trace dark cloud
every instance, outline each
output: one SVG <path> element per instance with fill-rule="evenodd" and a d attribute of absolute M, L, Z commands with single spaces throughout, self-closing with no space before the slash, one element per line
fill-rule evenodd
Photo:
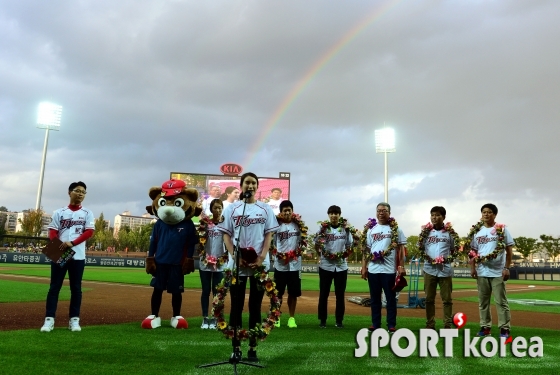
<path fill-rule="evenodd" d="M 43 198 L 44 208 L 50 212 L 67 201 L 65 190 L 69 182 L 80 179 L 88 182 L 88 206 L 110 218 L 125 209 L 141 215 L 147 202 L 147 189 L 168 179 L 170 171 L 216 173 L 223 162 L 237 162 L 260 175 L 275 176 L 281 171 L 292 171 L 292 199 L 311 223 L 325 216 L 326 206 L 337 203 L 356 224 L 371 216 L 371 207 L 383 198 L 383 155 L 375 153 L 373 131 L 385 124 L 396 129 L 398 151 L 389 155 L 390 179 L 402 186 L 391 186 L 390 199 L 405 217 L 402 224 L 416 230 L 415 220 L 434 202 L 443 201 L 455 210 L 468 211 L 486 201 L 504 202 L 504 218 L 522 226 L 523 214 L 511 213 L 534 201 L 545 207 L 549 218 L 559 206 L 558 177 L 554 170 L 556 152 L 560 53 L 553 42 L 560 37 L 560 3 L 553 1 L 513 2 L 417 2 L 411 3 L 294 1 L 272 2 L 233 1 L 203 2 L 119 1 L 49 2 L 0 0 L 0 125 L 2 132 L 0 143 L 0 195 L 9 209 L 20 210 L 34 206 L 45 131 L 35 128 L 36 107 L 44 99 L 64 105 L 61 130 L 50 134 Z M 376 20 L 359 32 L 357 28 L 372 14 Z"/>

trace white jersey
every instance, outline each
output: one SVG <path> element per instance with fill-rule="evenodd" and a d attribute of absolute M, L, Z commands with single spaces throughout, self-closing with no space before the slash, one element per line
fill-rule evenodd
<path fill-rule="evenodd" d="M 488 228 L 483 226 L 479 232 L 474 237 L 470 247 L 478 251 L 478 256 L 485 256 L 493 252 L 497 245 L 498 237 L 494 228 L 495 227 Z M 477 265 L 477 274 L 481 277 L 501 277 L 503 268 L 505 267 L 506 258 L 505 249 L 494 259 L 482 262 Z M 514 241 L 507 228 L 504 228 L 504 241 L 507 246 L 514 246 Z"/>
<path fill-rule="evenodd" d="M 280 199 L 278 200 L 270 199 L 269 200 L 267 203 L 272 209 L 275 215 L 278 215 L 280 212 L 280 203 L 284 200 Z"/>
<path fill-rule="evenodd" d="M 386 250 L 391 243 L 391 227 L 388 225 L 377 224 L 372 228 L 368 229 L 366 236 L 366 247 L 371 253 L 382 252 Z M 383 261 L 371 262 L 368 263 L 368 273 L 375 273 L 392 274 L 396 273 L 396 254 L 398 247 L 387 256 L 385 256 Z M 406 238 L 400 227 L 397 231 L 398 237 L 397 244 L 402 245 L 406 244 Z"/>
<path fill-rule="evenodd" d="M 451 255 L 451 253 L 455 245 L 453 239 L 447 231 L 432 229 L 428 237 L 424 241 L 426 255 L 433 259 L 441 256 L 445 258 Z M 424 272 L 433 276 L 440 277 L 453 277 L 453 270 L 451 264 L 448 263 L 444 264 L 432 264 L 426 261 L 424 263 Z"/>
<path fill-rule="evenodd" d="M 88 209 L 81 207 L 76 211 L 72 211 L 69 207 L 65 207 L 55 210 L 53 213 L 51 222 L 48 227 L 50 229 L 58 230 L 58 238 L 63 242 L 72 241 L 76 239 L 87 229 L 95 229 L 95 219 L 93 213 Z M 85 260 L 85 251 L 86 241 L 83 242 L 71 248 L 75 251 L 74 259 L 79 260 Z"/>
<path fill-rule="evenodd" d="M 206 256 L 212 256 L 218 258 L 222 257 L 224 254 L 228 254 L 228 261 L 223 264 L 219 267 L 215 267 L 211 264 L 205 265 L 199 260 L 199 270 L 202 271 L 221 272 L 225 268 L 231 268 L 233 261 L 226 249 L 223 240 L 223 233 L 217 229 L 217 225 L 212 222 L 210 222 L 208 226 L 208 238 L 205 244 L 204 249 L 206 253 Z"/>
<path fill-rule="evenodd" d="M 333 253 L 341 253 L 350 248 L 353 243 L 353 236 L 340 226 L 336 229 L 331 227 L 327 228 L 325 241 L 324 252 Z M 335 272 L 348 270 L 347 259 L 333 260 L 326 258 L 321 254 L 319 267 L 327 271 Z M 317 236 L 320 232 L 320 231 L 317 232 Z M 319 238 L 318 235 L 315 239 Z"/>
<path fill-rule="evenodd" d="M 223 211 L 221 212 L 225 211 L 225 210 L 228 206 L 232 204 L 233 203 L 228 202 L 230 201 L 225 200 L 223 202 L 222 200 L 223 207 Z"/>
<path fill-rule="evenodd" d="M 288 223 L 281 223 L 274 236 L 274 240 L 278 253 L 285 253 L 291 250 L 295 250 L 298 248 L 301 236 L 299 228 L 297 224 L 293 222 Z M 274 260 L 274 268 L 279 271 L 297 271 L 301 270 L 301 265 L 302 261 L 301 256 L 296 259 L 292 260 L 287 263 L 283 260 L 276 257 Z"/>
<path fill-rule="evenodd" d="M 253 248 L 258 255 L 262 254 L 264 247 L 270 245 L 264 243 L 265 235 L 278 229 L 278 222 L 271 208 L 266 204 L 261 202 L 249 203 L 245 204 L 242 200 L 229 205 L 223 214 L 225 220 L 217 226 L 218 230 L 231 236 L 234 245 L 240 248 Z M 240 267 L 239 271 L 241 276 L 253 276 L 254 270 L 248 268 Z M 265 258 L 262 264 L 268 271 L 270 264 L 269 257 Z M 244 205 L 245 211 L 243 216 Z"/>
<path fill-rule="evenodd" d="M 219 199 L 210 196 L 202 202 L 202 207 L 203 211 L 206 216 L 211 217 L 212 215 L 212 213 L 210 209 L 210 203 L 215 199 Z"/>

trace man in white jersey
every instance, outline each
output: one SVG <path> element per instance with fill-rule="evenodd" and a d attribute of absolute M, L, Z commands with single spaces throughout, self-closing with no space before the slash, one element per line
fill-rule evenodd
<path fill-rule="evenodd" d="M 220 185 L 211 185 L 210 188 L 209 197 L 202 202 L 202 207 L 203 211 L 206 215 L 211 217 L 212 213 L 210 209 L 210 203 L 215 199 L 216 199 L 220 198 L 221 194 L 221 189 Z"/>
<path fill-rule="evenodd" d="M 504 224 L 496 224 L 495 219 L 499 209 L 493 204 L 489 203 L 482 206 L 481 211 L 483 224 L 475 234 L 469 246 L 475 253 L 469 253 L 471 260 L 471 276 L 477 279 L 479 302 L 480 325 L 481 329 L 477 336 L 487 336 L 491 334 L 492 320 L 490 306 L 490 296 L 494 295 L 498 317 L 498 325 L 500 329 L 500 337 L 510 337 L 510 324 L 511 316 L 506 291 L 506 282 L 510 277 L 509 269 L 512 259 L 512 248 L 514 244 L 513 238 Z"/>
<path fill-rule="evenodd" d="M 315 239 L 315 245 L 317 250 L 320 246 L 319 240 L 324 239 L 324 248 L 321 252 L 319 268 L 319 284 L 318 318 L 320 322 L 320 328 L 326 328 L 328 300 L 332 283 L 334 282 L 334 287 L 336 300 L 335 315 L 335 328 L 343 328 L 343 321 L 345 310 L 345 291 L 347 283 L 348 267 L 346 258 L 333 259 L 329 258 L 334 255 L 346 252 L 349 253 L 353 243 L 353 238 L 348 229 L 341 226 L 341 207 L 334 205 L 328 208 L 328 212 L 329 221 L 323 223 Z"/>
<path fill-rule="evenodd" d="M 267 202 L 272 209 L 276 216 L 280 213 L 280 203 L 282 202 L 282 198 L 281 197 L 282 191 L 281 189 L 276 187 L 271 190 L 271 195 Z"/>
<path fill-rule="evenodd" d="M 242 312 L 244 307 L 247 279 L 250 279 L 249 308 L 249 329 L 255 328 L 257 324 L 262 324 L 261 308 L 265 290 L 259 290 L 257 280 L 253 276 L 255 270 L 262 266 L 268 271 L 270 264 L 268 253 L 273 234 L 278 229 L 278 222 L 271 208 L 267 204 L 256 200 L 255 195 L 258 188 L 258 177 L 253 173 L 249 172 L 242 175 L 240 183 L 243 195 L 247 194 L 243 201 L 237 201 L 228 206 L 223 213 L 224 221 L 217 225 L 217 229 L 223 233 L 225 247 L 235 260 L 234 251 L 234 245 L 243 253 L 256 253 L 256 259 L 250 263 L 241 258 L 239 264 L 239 278 L 231 288 L 231 296 L 232 302 L 229 325 L 233 327 L 242 327 Z M 254 338 L 249 341 L 249 350 L 247 356 L 247 361 L 258 362 L 256 347 L 258 342 Z M 234 351 L 233 356 L 236 361 L 241 358 L 240 342 L 239 338 L 233 338 Z"/>
<path fill-rule="evenodd" d="M 381 293 L 384 292 L 386 297 L 387 321 L 388 330 L 391 334 L 396 331 L 396 321 L 397 313 L 396 294 L 392 287 L 395 285 L 396 271 L 405 276 L 404 262 L 405 256 L 404 246 L 407 240 L 402 231 L 390 216 L 391 209 L 388 203 L 383 202 L 378 204 L 376 214 L 377 220 L 370 221 L 371 226 L 365 234 L 366 238 L 364 253 L 362 264 L 361 276 L 368 281 L 370 291 L 372 324 L 368 330 L 372 331 L 381 328 Z M 387 253 L 394 240 L 396 247 Z M 395 230 L 396 240 L 392 239 Z"/>
<path fill-rule="evenodd" d="M 280 213 L 277 217 L 280 225 L 274 236 L 273 240 L 276 247 L 277 253 L 274 265 L 275 270 L 274 275 L 274 279 L 278 293 L 278 297 L 282 300 L 283 295 L 287 286 L 288 294 L 287 302 L 290 317 L 288 323 L 288 328 L 297 328 L 294 315 L 297 303 L 297 298 L 301 296 L 301 267 L 302 261 L 301 256 L 296 253 L 302 245 L 300 228 L 293 220 L 293 205 L 289 200 L 285 200 L 280 203 Z M 280 327 L 280 318 L 275 325 Z"/>
<path fill-rule="evenodd" d="M 40 332 L 51 332 L 54 328 L 55 318 L 60 290 L 67 272 L 69 277 L 71 295 L 69 311 L 69 329 L 74 332 L 82 330 L 79 324 L 82 295 L 81 285 L 85 264 L 85 248 L 86 240 L 92 236 L 95 228 L 95 218 L 91 211 L 81 206 L 86 194 L 86 184 L 80 181 L 71 183 L 68 189 L 70 201 L 68 206 L 54 211 L 49 227 L 49 235 L 50 239 L 59 238 L 62 242 L 59 249 L 64 250 L 70 248 L 75 252 L 74 256 L 62 266 L 51 262 L 50 288 L 47 295 L 45 320 Z"/>
<path fill-rule="evenodd" d="M 443 263 L 433 264 L 426 258 L 424 264 L 424 290 L 426 294 L 426 328 L 435 329 L 435 299 L 438 283 L 443 306 L 443 316 L 444 328 L 452 328 L 452 284 L 453 270 L 450 263 Z M 444 207 L 440 206 L 435 206 L 430 210 L 432 228 L 428 236 L 423 242 L 426 256 L 430 259 L 434 259 L 441 257 L 444 259 L 451 255 L 455 245 L 454 241 L 449 232 L 444 230 L 444 222 L 446 215 L 446 211 Z"/>

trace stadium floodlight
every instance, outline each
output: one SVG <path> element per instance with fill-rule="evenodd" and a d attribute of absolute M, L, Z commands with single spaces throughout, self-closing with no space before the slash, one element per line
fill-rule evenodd
<path fill-rule="evenodd" d="M 49 130 L 59 131 L 62 111 L 62 106 L 47 102 L 40 103 L 38 108 L 37 127 L 39 128 L 46 129 L 42 160 L 40 178 L 35 210 L 39 210 L 41 206 L 41 201 L 43 182 L 46 157 L 48 142 Z"/>
<path fill-rule="evenodd" d="M 62 110 L 62 106 L 47 102 L 43 102 L 39 104 L 38 110 L 37 127 L 40 128 L 44 128 L 52 130 L 59 130 L 60 126 Z"/>
<path fill-rule="evenodd" d="M 384 201 L 389 204 L 388 197 L 388 161 L 387 154 L 396 151 L 395 146 L 395 134 L 393 129 L 385 127 L 385 128 L 379 130 L 375 130 L 375 135 L 376 153 L 384 153 L 384 164 L 385 166 L 384 175 L 385 190 Z"/>

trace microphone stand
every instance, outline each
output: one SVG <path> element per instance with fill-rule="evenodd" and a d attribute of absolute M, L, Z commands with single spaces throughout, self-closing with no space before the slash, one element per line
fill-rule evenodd
<path fill-rule="evenodd" d="M 232 353 L 229 359 L 230 360 L 218 362 L 200 365 L 197 367 L 200 368 L 212 367 L 227 364 L 232 364 L 233 366 L 234 374 L 237 375 L 237 364 L 239 364 L 261 368 L 265 367 L 260 364 L 250 362 L 242 361 L 242 354 L 240 348 L 235 346 L 238 335 L 238 330 L 243 322 L 237 322 L 237 316 L 234 316 L 232 320 L 234 332 L 234 335 L 232 339 Z M 237 297 L 239 282 L 240 252 L 238 244 L 242 229 L 244 225 L 240 224 L 239 236 L 235 238 L 234 249 L 235 268 L 234 272 L 234 276 L 237 283 L 237 287 L 233 289 L 230 285 L 231 295 L 231 311 L 236 313 Z M 244 216 L 247 202 L 246 199 L 251 197 L 252 193 L 248 192 L 243 193 L 244 202 L 242 214 L 242 219 Z M 242 343 L 239 340 L 239 345 Z M 234 235 L 235 233 L 235 227 L 234 229 Z M 232 318 L 230 313 L 230 319 Z"/>

